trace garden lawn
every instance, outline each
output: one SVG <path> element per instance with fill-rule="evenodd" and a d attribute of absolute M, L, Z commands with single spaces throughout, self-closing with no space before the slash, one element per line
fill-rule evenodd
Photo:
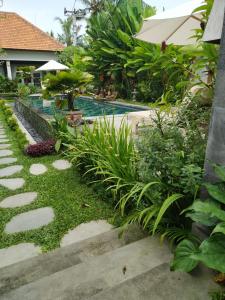
<path fill-rule="evenodd" d="M 108 203 L 103 201 L 95 194 L 91 188 L 80 182 L 80 177 L 73 167 L 64 171 L 60 171 L 53 168 L 52 164 L 55 160 L 60 159 L 60 155 L 54 155 L 37 158 L 30 158 L 22 153 L 17 144 L 15 133 L 7 128 L 2 115 L 0 111 L 0 120 L 5 127 L 5 131 L 9 138 L 12 145 L 11 149 L 14 153 L 13 157 L 17 157 L 18 160 L 16 164 L 23 165 L 23 171 L 8 178 L 25 178 L 25 184 L 22 188 L 15 191 L 11 191 L 6 188 L 0 186 L 0 201 L 9 196 L 26 192 L 37 192 L 39 197 L 32 203 L 23 207 L 10 209 L 4 209 L 0 208 L 0 248 L 4 248 L 13 245 L 24 242 L 30 242 L 35 244 L 41 246 L 43 251 L 48 251 L 58 247 L 63 236 L 68 230 L 72 229 L 82 223 L 100 219 L 112 220 L 114 213 L 113 207 Z M 48 225 L 39 229 L 13 234 L 4 234 L 4 226 L 15 216 L 21 213 L 46 206 L 54 208 L 55 217 L 54 221 Z M 49 169 L 46 173 L 38 176 L 34 176 L 29 173 L 29 167 L 35 163 L 42 163 Z M 0 168 L 6 167 L 6 165 L 1 165 Z"/>

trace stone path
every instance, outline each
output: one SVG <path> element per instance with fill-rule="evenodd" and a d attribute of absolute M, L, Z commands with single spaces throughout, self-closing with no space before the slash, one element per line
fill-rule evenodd
<path fill-rule="evenodd" d="M 11 264 L 16 263 L 23 260 L 36 256 L 41 253 L 41 248 L 31 243 L 20 243 L 22 244 L 15 245 L 7 248 L 1 249 L 0 250 L 0 268 L 7 266 Z"/>
<path fill-rule="evenodd" d="M 88 223 L 83 223 L 78 226 L 72 230 L 71 230 L 63 237 L 61 241 L 60 246 L 63 247 L 82 240 L 89 238 L 94 236 L 108 231 L 112 229 L 114 227 L 106 221 L 104 220 L 99 220 L 97 221 L 92 221 Z"/>
<path fill-rule="evenodd" d="M 0 178 L 5 177 L 11 176 L 19 172 L 23 169 L 23 166 L 21 165 L 14 165 L 12 166 L 0 169 Z"/>
<path fill-rule="evenodd" d="M 0 157 L 3 157 L 10 156 L 14 153 L 10 150 L 0 150 Z"/>
<path fill-rule="evenodd" d="M 36 200 L 37 196 L 37 193 L 35 192 L 26 192 L 28 193 L 23 193 L 12 196 L 6 198 L 2 201 L 0 203 L 0 207 L 3 208 L 14 208 L 19 207 L 30 204 L 31 203 Z"/>
<path fill-rule="evenodd" d="M 65 170 L 71 168 L 72 165 L 69 161 L 65 160 L 57 160 L 52 164 L 55 169 L 60 170 Z"/>
<path fill-rule="evenodd" d="M 36 229 L 49 224 L 49 223 L 53 221 L 54 217 L 54 212 L 52 208 L 50 207 L 43 207 L 45 208 L 41 208 L 23 213 L 16 216 L 12 218 L 10 222 L 6 224 L 5 231 L 5 233 L 16 233 L 29 230 Z"/>
<path fill-rule="evenodd" d="M 12 144 L 0 144 L 0 150 L 9 148 L 11 145 Z"/>
<path fill-rule="evenodd" d="M 4 167 L 0 167 L 0 186 L 4 187 L 10 190 L 14 191 L 23 187 L 25 183 L 24 178 L 6 178 L 16 174 L 22 171 L 23 165 L 15 164 L 18 158 L 12 157 L 14 151 L 8 150 L 11 146 L 10 142 L 2 126 L 0 124 L 0 166 L 4 164 Z M 32 210 L 15 215 L 5 226 L 4 232 L 9 235 L 26 231 L 38 229 L 51 223 L 55 217 L 53 209 L 50 207 L 43 207 Z M 61 241 L 61 246 L 65 246 L 70 244 L 109 230 L 113 227 L 104 220 L 99 220 L 80 225 L 66 234 Z M 22 244 L 14 245 L 8 248 L 0 249 L 0 268 L 4 266 L 12 264 L 28 258 L 37 255 L 41 252 L 40 248 L 31 243 L 20 243 Z M 31 191 L 24 193 L 19 193 L 1 200 L 0 201 L 0 208 L 7 210 L 25 206 L 30 204 L 35 201 L 38 201 L 38 195 L 35 191 Z M 42 175 L 48 170 L 46 166 L 42 164 L 31 164 L 29 171 L 31 175 Z M 68 160 L 60 159 L 53 162 L 52 166 L 59 171 L 71 168 L 72 164 Z"/>
<path fill-rule="evenodd" d="M 8 143 L 10 141 L 7 139 L 0 139 L 0 143 Z"/>
<path fill-rule="evenodd" d="M 22 188 L 25 183 L 25 180 L 22 178 L 14 178 L 12 179 L 0 179 L 0 185 L 7 188 L 11 190 L 15 190 L 21 188 Z"/>
<path fill-rule="evenodd" d="M 40 175 L 44 174 L 47 170 L 47 167 L 45 165 L 41 164 L 35 164 L 31 165 L 29 172 L 33 175 Z"/>
<path fill-rule="evenodd" d="M 9 157 L 5 157 L 7 158 L 0 158 L 0 165 L 11 164 L 17 162 L 17 158 Z"/>
<path fill-rule="evenodd" d="M 13 165 L 17 162 L 17 158 L 12 157 L 13 151 L 6 149 L 12 146 L 4 130 L 2 125 L 0 125 L 0 165 L 5 166 L 0 168 L 0 186 L 4 187 L 12 191 L 22 188 L 26 181 L 22 178 L 6 178 L 12 176 L 22 171 L 23 167 L 22 165 Z M 15 216 L 5 225 L 5 234 L 12 234 L 40 228 L 47 225 L 53 221 L 55 216 L 52 207 L 44 207 L 22 213 Z M 37 255 L 42 252 L 40 248 L 31 243 L 22 243 L 17 245 L 14 245 L 8 248 L 0 249 L 0 268 Z M 33 191 L 17 194 L 4 198 L 6 199 L 0 199 L 0 209 L 11 209 L 25 206 L 30 204 L 36 200 L 38 200 L 38 194 Z M 46 166 L 39 164 L 33 164 L 30 168 L 30 173 L 34 175 L 39 175 L 44 174 L 47 170 Z"/>

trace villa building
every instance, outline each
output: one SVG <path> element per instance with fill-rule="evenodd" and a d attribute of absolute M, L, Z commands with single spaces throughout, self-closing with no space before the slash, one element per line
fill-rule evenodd
<path fill-rule="evenodd" d="M 63 50 L 64 46 L 46 33 L 41 30 L 17 14 L 10 12 L 0 12 L 0 47 L 3 51 L 0 55 L 0 75 L 6 76 L 10 79 L 15 79 L 17 72 L 17 68 L 21 66 L 33 66 L 38 67 L 42 65 L 50 60 L 57 60 L 57 52 Z"/>

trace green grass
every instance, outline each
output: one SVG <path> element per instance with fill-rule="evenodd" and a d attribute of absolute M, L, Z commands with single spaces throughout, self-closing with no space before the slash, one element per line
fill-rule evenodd
<path fill-rule="evenodd" d="M 38 199 L 31 204 L 20 208 L 6 209 L 0 209 L 0 248 L 2 248 L 24 242 L 30 242 L 35 244 L 41 246 L 43 251 L 48 251 L 58 247 L 61 239 L 68 230 L 73 228 L 84 222 L 88 222 L 92 220 L 104 219 L 111 220 L 114 214 L 114 210 L 111 204 L 104 201 L 97 196 L 91 188 L 80 182 L 80 177 L 74 168 L 62 171 L 55 170 L 52 166 L 52 162 L 60 158 L 59 155 L 46 156 L 41 158 L 31 158 L 23 154 L 17 145 L 15 134 L 5 126 L 5 130 L 12 146 L 11 148 L 14 153 L 13 157 L 18 157 L 18 163 L 24 166 L 23 171 L 8 178 L 14 178 L 19 177 L 24 178 L 26 182 L 23 188 L 12 191 L 0 186 L 0 201 L 6 197 L 25 192 L 38 192 Z M 20 213 L 26 212 L 30 210 L 49 206 L 54 209 L 55 217 L 54 221 L 48 225 L 36 230 L 32 230 L 15 234 L 4 234 L 4 227 L 12 218 Z M 42 163 L 47 166 L 48 170 L 45 174 L 38 176 L 29 175 L 29 169 L 32 163 Z M 0 112 L 0 120 L 4 124 L 3 117 Z M 3 164 L 0 168 L 7 166 Z"/>

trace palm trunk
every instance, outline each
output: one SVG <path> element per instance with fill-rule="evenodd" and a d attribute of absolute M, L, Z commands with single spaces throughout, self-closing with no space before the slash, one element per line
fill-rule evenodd
<path fill-rule="evenodd" d="M 68 104 L 68 110 L 70 111 L 74 111 L 74 97 L 72 92 L 70 92 L 70 94 L 69 92 L 67 96 Z"/>

